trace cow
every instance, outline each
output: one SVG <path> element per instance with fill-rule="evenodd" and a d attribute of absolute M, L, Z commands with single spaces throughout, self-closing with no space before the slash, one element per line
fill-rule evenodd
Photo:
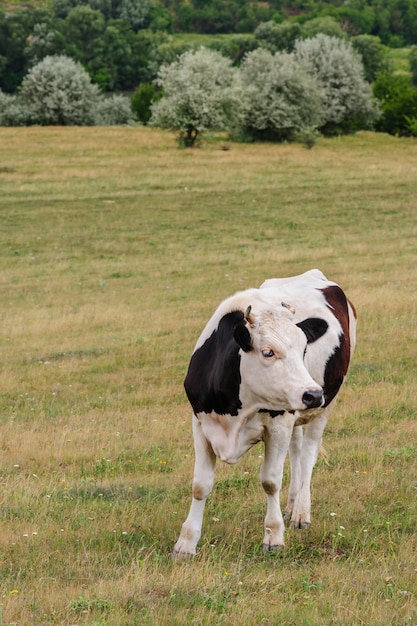
<path fill-rule="evenodd" d="M 222 302 L 205 327 L 194 348 L 184 383 L 186 393 L 193 410 L 192 425 L 195 453 L 195 459 L 191 506 L 174 549 L 174 557 L 194 556 L 200 538 L 205 504 L 214 484 L 216 458 L 234 465 L 249 449 L 260 441 L 264 442 L 264 456 L 259 476 L 267 499 L 263 547 L 264 551 L 272 551 L 284 546 L 284 521 L 279 501 L 285 457 L 289 451 L 291 476 L 285 515 L 292 528 L 307 528 L 310 524 L 310 487 L 312 472 L 320 450 L 323 432 L 346 374 L 355 345 L 356 329 L 356 311 L 338 284 L 330 281 L 316 268 L 297 276 L 266 280 L 260 287 L 239 292 Z"/>

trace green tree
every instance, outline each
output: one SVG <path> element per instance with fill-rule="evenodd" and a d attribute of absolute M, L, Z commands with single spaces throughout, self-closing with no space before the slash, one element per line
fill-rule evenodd
<path fill-rule="evenodd" d="M 150 23 L 148 28 L 154 32 L 163 31 L 168 33 L 172 33 L 174 29 L 173 27 L 174 21 L 173 15 L 159 3 L 156 3 L 151 9 L 149 16 Z"/>
<path fill-rule="evenodd" d="M 106 19 L 110 19 L 116 16 L 116 11 L 120 0 L 52 0 L 51 7 L 53 15 L 64 20 L 74 8 L 78 6 L 86 6 L 95 11 L 100 11 Z"/>
<path fill-rule="evenodd" d="M 26 46 L 24 52 L 30 66 L 37 64 L 39 62 L 45 57 L 64 53 L 66 48 L 66 41 L 62 34 L 56 30 L 52 24 L 47 22 L 42 22 L 34 25 L 31 36 L 28 37 Z"/>
<path fill-rule="evenodd" d="M 286 21 L 281 24 L 278 24 L 271 20 L 260 24 L 254 31 L 254 37 L 257 45 L 268 50 L 273 53 L 279 51 L 285 51 L 289 52 L 293 50 L 296 40 L 302 37 L 302 27 L 299 23 Z"/>
<path fill-rule="evenodd" d="M 321 33 L 331 36 L 342 38 L 346 38 L 346 35 L 337 19 L 331 16 L 322 16 L 324 17 L 319 17 L 306 21 L 303 25 L 303 38 L 312 38 Z"/>
<path fill-rule="evenodd" d="M 238 117 L 240 136 L 257 140 L 280 141 L 294 140 L 299 134 L 313 131 L 322 123 L 323 115 L 320 90 L 315 80 L 310 77 L 301 65 L 290 54 L 279 52 L 273 54 L 267 50 L 260 48 L 246 55 L 240 70 L 240 79 L 242 84 L 241 111 Z"/>
<path fill-rule="evenodd" d="M 164 32 L 155 32 L 145 29 L 141 29 L 136 36 L 136 66 L 138 73 L 138 82 L 143 83 L 148 83 L 156 79 L 159 69 L 163 65 L 168 65 L 176 60 L 185 52 L 190 48 L 189 44 L 176 40 L 170 35 Z"/>
<path fill-rule="evenodd" d="M 94 10 L 87 6 L 80 5 L 71 10 L 65 20 L 61 22 L 62 31 L 68 44 L 67 52 L 86 67 L 94 63 L 97 56 L 100 55 L 103 47 L 102 36 L 105 29 L 105 20 L 103 14 L 99 11 Z"/>
<path fill-rule="evenodd" d="M 364 68 L 364 77 L 370 84 L 374 81 L 379 73 L 387 71 L 389 68 L 389 59 L 386 47 L 381 42 L 379 38 L 371 35 L 364 34 L 352 38 L 351 41 L 353 48 L 360 54 Z"/>
<path fill-rule="evenodd" d="M 99 84 L 102 89 L 110 91 L 132 90 L 139 80 L 138 55 L 138 40 L 129 23 L 123 20 L 109 20 L 102 35 L 95 51 L 95 55 L 89 63 L 88 68 L 95 82 Z"/>
<path fill-rule="evenodd" d="M 295 51 L 295 57 L 317 81 L 321 88 L 324 111 L 324 121 L 320 128 L 321 132 L 327 135 L 341 134 L 367 128 L 371 128 L 378 116 L 378 109 L 372 95 L 372 89 L 365 79 L 363 65 L 360 57 L 349 42 L 339 38 L 320 34 L 314 38 L 296 42 Z"/>
<path fill-rule="evenodd" d="M 28 69 L 28 58 L 26 52 L 28 44 L 32 36 L 33 29 L 36 24 L 48 21 L 48 15 L 45 9 L 39 9 L 27 8 L 29 9 L 20 10 L 6 14 L 4 11 L 0 10 L 0 87 L 4 92 L 14 93 L 21 83 Z"/>
<path fill-rule="evenodd" d="M 218 52 L 201 48 L 194 52 L 186 52 L 174 63 L 162 66 L 159 70 L 157 84 L 163 91 L 163 97 L 152 105 L 151 125 L 177 131 L 180 144 L 186 147 L 192 147 L 203 132 L 210 130 L 223 130 L 228 127 L 233 111 L 238 104 L 234 99 L 232 87 L 235 73 L 230 60 L 221 56 Z"/>
<path fill-rule="evenodd" d="M 354 0 L 348 3 L 343 3 L 343 5 L 332 9 L 331 14 L 343 27 L 343 29 L 348 36 L 353 36 L 361 34 L 369 34 L 373 31 L 375 23 L 375 12 L 374 7 L 370 6 L 362 0 Z"/>

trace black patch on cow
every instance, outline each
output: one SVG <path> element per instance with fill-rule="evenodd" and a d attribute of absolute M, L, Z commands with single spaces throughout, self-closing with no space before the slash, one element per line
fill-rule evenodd
<path fill-rule="evenodd" d="M 246 324 L 244 320 L 236 324 L 233 330 L 233 335 L 238 345 L 246 352 L 252 351 L 252 342 L 250 334 Z"/>
<path fill-rule="evenodd" d="M 312 343 L 316 341 L 325 334 L 328 328 L 328 323 L 323 319 L 313 317 L 315 318 L 308 318 L 296 324 L 299 328 L 303 331 L 307 338 L 307 343 Z"/>
<path fill-rule="evenodd" d="M 263 409 L 259 409 L 258 413 L 269 413 L 270 417 L 273 418 L 274 418 L 285 413 L 285 410 L 277 410 Z"/>
<path fill-rule="evenodd" d="M 251 348 L 243 328 L 245 324 L 243 311 L 234 311 L 222 317 L 217 328 L 207 340 L 192 355 L 184 384 L 187 395 L 195 414 L 203 412 L 210 413 L 237 415 L 242 405 L 239 396 L 239 390 L 241 381 L 240 368 L 240 347 L 235 338 L 235 334 L 240 339 L 247 350 Z"/>
<path fill-rule="evenodd" d="M 331 402 L 337 394 L 347 373 L 350 359 L 350 345 L 349 316 L 347 300 L 343 291 L 338 285 L 334 285 L 322 289 L 328 307 L 340 323 L 342 330 L 339 336 L 339 344 L 334 351 L 326 363 L 324 375 L 324 385 L 325 407 Z"/>
<path fill-rule="evenodd" d="M 259 409 L 258 413 L 269 413 L 270 417 L 273 418 L 284 415 L 284 413 L 287 411 L 283 410 L 277 410 L 263 409 Z M 290 410 L 289 413 L 294 414 L 295 412 L 294 410 Z"/>

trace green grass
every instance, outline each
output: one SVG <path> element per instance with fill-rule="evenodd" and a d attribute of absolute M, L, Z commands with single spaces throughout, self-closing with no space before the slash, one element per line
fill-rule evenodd
<path fill-rule="evenodd" d="M 409 57 L 410 51 L 410 47 L 405 47 L 401 48 L 389 48 L 389 58 L 393 66 L 393 68 L 396 73 L 410 73 Z"/>
<path fill-rule="evenodd" d="M 1 624 L 114 625 L 190 624 L 343 626 L 347 625 L 417 625 L 416 440 L 416 373 L 417 141 L 367 133 L 322 142 L 310 152 L 297 145 L 240 145 L 210 141 L 200 150 L 178 150 L 173 136 L 145 128 L 40 128 L 0 129 L 0 321 L 1 377 L 0 402 L 0 566 Z M 181 386 L 195 340 L 219 300 L 239 289 L 258 285 L 267 277 L 295 274 L 317 266 L 343 286 L 359 311 L 358 346 L 346 386 L 324 436 L 327 458 L 320 458 L 313 477 L 312 527 L 304 532 L 288 531 L 283 552 L 264 555 L 261 549 L 265 500 L 258 478 L 262 446 L 255 447 L 236 467 L 218 466 L 216 484 L 207 506 L 199 552 L 192 562 L 174 563 L 170 554 L 189 507 L 193 462 L 190 410 Z M 289 481 L 286 467 L 283 502 Z"/>

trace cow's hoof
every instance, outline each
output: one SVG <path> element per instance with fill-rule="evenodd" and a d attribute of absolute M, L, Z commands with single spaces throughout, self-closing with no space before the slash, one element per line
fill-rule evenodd
<path fill-rule="evenodd" d="M 263 551 L 264 553 L 271 552 L 277 552 L 283 549 L 285 547 L 281 544 L 276 544 L 274 545 L 263 543 Z"/>
<path fill-rule="evenodd" d="M 295 521 L 291 521 L 290 526 L 291 529 L 297 529 L 295 530 L 302 529 L 306 529 L 310 526 L 310 522 L 304 521 L 298 521 L 300 522 Z"/>
<path fill-rule="evenodd" d="M 195 553 L 179 551 L 174 549 L 172 553 L 172 555 L 173 559 L 178 561 L 183 560 L 191 560 L 195 555 Z"/>

